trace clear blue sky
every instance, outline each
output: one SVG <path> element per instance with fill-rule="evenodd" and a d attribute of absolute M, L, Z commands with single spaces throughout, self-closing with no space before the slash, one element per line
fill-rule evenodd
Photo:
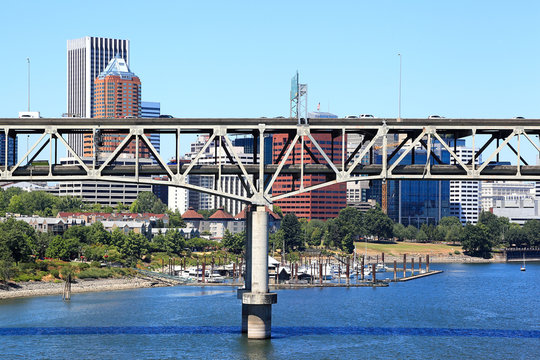
<path fill-rule="evenodd" d="M 2 30 L 0 63 L 3 70 L 0 91 L 0 117 L 17 117 L 17 112 L 27 109 L 27 57 L 31 58 L 31 109 L 40 111 L 43 117 L 59 117 L 66 109 L 66 40 L 87 36 L 117 37 L 131 40 L 131 70 L 141 77 L 143 100 L 161 102 L 162 112 L 179 117 L 231 117 L 288 116 L 290 79 L 298 69 L 301 82 L 308 84 L 308 104 L 311 111 L 321 102 L 321 109 L 341 116 L 365 113 L 394 118 L 398 110 L 399 53 L 402 53 L 402 117 L 425 117 L 433 113 L 450 117 L 513 117 L 540 118 L 540 56 L 539 37 L 540 2 L 534 1 L 257 1 L 13 1 L 3 2 L 0 20 Z"/>

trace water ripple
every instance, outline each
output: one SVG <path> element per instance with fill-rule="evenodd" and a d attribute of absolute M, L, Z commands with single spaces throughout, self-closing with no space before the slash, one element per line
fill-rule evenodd
<path fill-rule="evenodd" d="M 540 338 L 540 330 L 477 329 L 457 328 L 413 328 L 361 327 L 283 327 L 277 326 L 272 328 L 273 337 L 277 338 L 321 335 L 344 336 L 351 335 L 374 336 L 422 336 L 445 337 L 479 337 L 502 338 Z M 240 328 L 233 326 L 117 326 L 113 327 L 10 327 L 0 328 L 0 336 L 78 335 L 155 335 L 188 334 L 217 335 L 215 334 L 241 334 Z"/>

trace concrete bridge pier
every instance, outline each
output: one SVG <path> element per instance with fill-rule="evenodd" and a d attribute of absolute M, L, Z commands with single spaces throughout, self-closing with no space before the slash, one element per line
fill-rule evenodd
<path fill-rule="evenodd" d="M 242 297 L 242 332 L 246 323 L 248 339 L 266 339 L 271 337 L 271 306 L 277 302 L 277 294 L 269 292 L 268 287 L 268 215 L 264 206 L 252 205 L 246 217 L 251 229 L 247 233 L 248 237 L 247 252 L 250 259 L 247 261 L 247 265 L 250 269 L 249 274 L 250 280 L 248 289 L 248 274 L 246 274 L 246 288 L 238 292 Z"/>

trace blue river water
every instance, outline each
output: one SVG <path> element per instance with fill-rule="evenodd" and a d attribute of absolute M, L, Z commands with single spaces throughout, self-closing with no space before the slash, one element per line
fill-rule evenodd
<path fill-rule="evenodd" d="M 278 303 L 273 306 L 272 340 L 249 340 L 240 333 L 241 305 L 233 287 L 167 287 L 72 295 L 72 302 L 63 302 L 60 296 L 0 300 L 0 359 L 31 359 L 40 358 L 75 359 L 387 359 L 540 359 L 540 264 L 530 263 L 526 272 L 519 272 L 519 264 L 432 264 L 432 269 L 444 269 L 444 273 L 404 283 L 392 283 L 387 288 L 319 288 L 278 291 Z"/>

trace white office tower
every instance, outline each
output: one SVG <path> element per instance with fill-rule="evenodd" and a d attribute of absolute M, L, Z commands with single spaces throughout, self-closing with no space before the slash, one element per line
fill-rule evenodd
<path fill-rule="evenodd" d="M 97 77 L 105 68 L 111 59 L 117 54 L 125 60 L 128 66 L 130 62 L 129 53 L 129 40 L 116 39 L 86 36 L 82 38 L 67 41 L 67 116 L 72 117 L 92 118 L 94 81 Z M 83 152 L 83 134 L 68 134 L 68 142 L 78 155 L 82 156 Z"/>
<path fill-rule="evenodd" d="M 187 189 L 183 188 L 170 186 L 168 190 L 168 207 L 172 212 L 177 211 L 181 214 L 185 213 L 188 209 L 189 201 L 189 192 Z M 188 183 L 189 181 L 189 175 L 188 177 Z"/>
<path fill-rule="evenodd" d="M 480 181 L 460 181 L 450 180 L 450 216 L 455 216 L 465 225 L 466 223 L 477 224 L 479 215 L 481 209 L 479 197 L 480 197 Z M 465 164 L 472 159 L 473 151 L 472 149 L 464 146 L 457 146 L 455 149 L 456 154 Z M 451 164 L 455 164 L 458 162 L 453 158 L 451 158 Z M 478 163 L 478 159 L 476 159 L 476 163 Z"/>

